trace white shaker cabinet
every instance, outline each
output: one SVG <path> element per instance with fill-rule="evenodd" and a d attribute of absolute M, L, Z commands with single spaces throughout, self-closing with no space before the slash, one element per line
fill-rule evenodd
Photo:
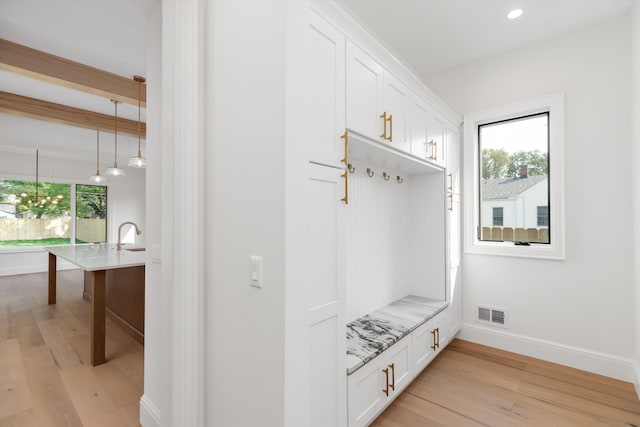
<path fill-rule="evenodd" d="M 442 166 L 446 166 L 446 149 L 445 142 L 446 138 L 445 133 L 445 121 L 443 117 L 432 108 L 429 113 L 428 136 L 427 159 L 436 163 Z"/>
<path fill-rule="evenodd" d="M 433 318 L 423 324 L 412 332 L 412 345 L 413 355 L 412 362 L 413 376 L 417 376 L 435 357 L 441 351 L 441 347 L 446 343 L 448 332 L 446 326 L 447 310 L 445 309 L 439 313 Z"/>
<path fill-rule="evenodd" d="M 316 163 L 339 167 L 344 167 L 340 162 L 344 154 L 344 144 L 340 137 L 345 129 L 345 36 L 314 12 L 310 10 L 309 41 L 310 54 L 309 81 L 310 98 L 313 103 L 309 132 L 305 135 L 309 140 L 311 151 L 310 160 Z"/>
<path fill-rule="evenodd" d="M 346 122 L 347 128 L 354 130 L 376 141 L 380 141 L 383 128 L 383 120 L 380 116 L 383 112 L 384 70 L 382 66 L 361 49 L 347 40 L 346 47 Z"/>
<path fill-rule="evenodd" d="M 410 152 L 410 145 L 408 127 L 409 123 L 410 89 L 369 55 L 353 43 L 347 40 L 346 55 L 346 127 L 374 140 L 388 144 L 393 147 L 406 152 Z"/>
<path fill-rule="evenodd" d="M 349 427 L 359 427 L 368 425 L 375 416 L 409 384 L 413 372 L 411 367 L 412 347 L 411 335 L 408 335 L 348 377 L 349 401 Z"/>
<path fill-rule="evenodd" d="M 309 234 L 310 244 L 308 284 L 309 342 L 310 425 L 320 427 L 345 427 L 347 411 L 346 380 L 346 364 L 345 360 L 346 348 L 345 294 L 344 211 L 346 207 L 340 200 L 344 195 L 343 170 L 314 164 L 309 164 L 309 192 L 310 196 L 309 215 Z"/>
<path fill-rule="evenodd" d="M 393 147 L 408 153 L 410 150 L 410 145 L 408 128 L 409 116 L 410 98 L 411 94 L 407 86 L 389 72 L 384 71 L 383 110 L 383 115 L 387 114 L 387 127 L 386 131 L 388 136 L 387 142 Z M 383 135 L 385 130 L 383 125 Z"/>
<path fill-rule="evenodd" d="M 431 148 L 428 142 L 428 123 L 430 107 L 427 102 L 420 97 L 414 94 L 410 103 L 410 153 L 415 156 L 424 159 L 431 160 Z"/>

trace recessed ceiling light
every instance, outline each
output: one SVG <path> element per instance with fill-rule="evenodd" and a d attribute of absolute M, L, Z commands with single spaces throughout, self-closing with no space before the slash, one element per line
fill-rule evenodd
<path fill-rule="evenodd" d="M 523 10 L 521 9 L 514 9 L 508 13 L 507 18 L 511 20 L 515 19 L 519 17 L 523 14 Z"/>

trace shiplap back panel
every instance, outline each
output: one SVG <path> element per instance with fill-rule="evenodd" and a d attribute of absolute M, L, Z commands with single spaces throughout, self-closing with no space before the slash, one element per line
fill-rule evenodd
<path fill-rule="evenodd" d="M 346 270 L 346 322 L 351 321 L 407 295 L 409 291 L 409 243 L 410 177 L 402 176 L 404 183 L 398 184 L 396 180 L 397 172 L 374 165 L 366 164 L 355 164 L 356 172 L 349 175 L 349 204 L 346 211 L 346 235 L 347 239 Z M 369 177 L 365 171 L 368 166 L 374 170 L 374 177 Z M 390 179 L 386 182 L 382 176 L 383 170 L 390 174 Z"/>

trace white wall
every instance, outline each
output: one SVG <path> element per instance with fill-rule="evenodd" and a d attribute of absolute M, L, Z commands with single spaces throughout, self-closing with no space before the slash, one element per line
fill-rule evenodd
<path fill-rule="evenodd" d="M 566 96 L 565 202 L 566 206 L 566 261 L 554 261 L 465 254 L 463 258 L 463 338 L 468 339 L 619 378 L 630 380 L 634 344 L 633 333 L 634 315 L 632 277 L 632 245 L 629 236 L 632 221 L 630 196 L 632 175 L 629 161 L 631 135 L 630 94 L 631 75 L 629 17 L 625 16 L 549 40 L 535 43 L 458 69 L 432 78 L 427 84 L 457 111 L 462 114 L 563 91 Z M 475 321 L 475 304 L 484 304 L 508 309 L 510 329 L 481 327 Z M 593 232 L 593 224 L 603 224 L 602 228 Z"/>
<path fill-rule="evenodd" d="M 108 241 L 113 242 L 117 241 L 117 227 L 121 222 L 130 220 L 136 222 L 142 229 L 143 233 L 136 238 L 136 243 L 143 246 L 145 241 L 145 170 L 126 168 L 127 176 L 118 179 L 110 178 L 108 185 L 108 220 L 107 225 Z M 67 157 L 65 158 L 44 152 L 39 152 L 39 180 L 44 181 L 91 184 L 88 178 L 95 173 L 95 163 Z M 47 253 L 41 250 L 35 251 L 28 249 L 12 250 L 3 248 L 0 252 L 0 275 L 20 274 L 47 271 Z M 20 179 L 31 180 L 35 179 L 35 153 L 9 147 L 0 147 L 0 178 L 9 179 Z M 72 265 L 61 261 L 58 268 L 72 268 Z"/>
<path fill-rule="evenodd" d="M 287 135 L 289 123 L 285 98 L 288 83 L 286 18 L 289 6 L 283 1 L 253 1 L 249 2 L 207 2 L 205 46 L 206 67 L 205 136 L 206 142 L 205 215 L 208 219 L 205 230 L 205 365 L 204 390 L 205 426 L 284 426 L 287 409 L 295 413 L 295 407 L 286 408 L 285 383 L 296 377 L 285 366 L 288 355 L 285 325 L 291 326 L 296 319 L 285 319 L 292 306 L 286 304 L 288 286 L 303 287 L 301 282 L 292 282 L 285 264 L 286 250 L 293 249 L 285 246 L 291 214 L 285 206 L 296 199 L 286 197 L 286 188 L 291 183 L 304 184 L 304 176 L 288 176 L 292 166 L 287 161 L 287 143 L 303 134 Z M 249 287 L 249 255 L 263 256 L 263 289 Z M 305 388 L 298 388 L 300 395 L 306 396 Z M 299 299 L 295 307 L 305 308 Z M 290 362 L 297 364 L 301 362 L 299 358 Z M 297 323 L 304 325 L 302 316 Z"/>
<path fill-rule="evenodd" d="M 167 237 L 171 232 L 171 199 L 162 195 L 171 194 L 170 185 L 172 177 L 172 168 L 167 164 L 171 157 L 164 154 L 173 147 L 163 143 L 164 137 L 163 126 L 165 122 L 162 118 L 163 109 L 162 39 L 162 4 L 157 4 L 150 13 L 147 25 L 147 124 L 148 140 L 153 142 L 147 145 L 146 155 L 148 164 L 146 170 L 147 182 L 145 228 L 147 252 L 147 260 L 145 270 L 145 315 L 144 392 L 140 404 L 140 421 L 143 426 L 148 427 L 168 426 L 171 419 L 171 333 L 172 306 L 171 301 L 172 266 L 170 241 Z M 160 255 L 161 263 L 151 262 L 151 257 L 157 251 Z M 162 249 L 154 249 L 157 245 Z"/>
<path fill-rule="evenodd" d="M 634 231 L 633 235 L 634 247 L 633 255 L 635 294 L 635 380 L 636 392 L 640 398 L 640 166 L 640 120 L 640 67 L 640 1 L 636 0 L 633 4 L 632 15 L 632 31 L 633 89 L 632 99 L 633 107 L 632 112 L 633 134 L 631 165 L 632 175 L 633 205 Z"/>

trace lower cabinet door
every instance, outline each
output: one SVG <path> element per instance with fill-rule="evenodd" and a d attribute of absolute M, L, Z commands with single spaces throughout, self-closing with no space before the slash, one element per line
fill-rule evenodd
<path fill-rule="evenodd" d="M 439 353 L 446 343 L 448 332 L 446 319 L 447 317 L 447 308 L 416 329 L 412 332 L 413 346 L 413 357 L 412 361 L 413 367 L 413 376 L 417 376 L 433 359 Z"/>
<path fill-rule="evenodd" d="M 418 375 L 431 361 L 435 356 L 435 352 L 433 348 L 433 324 L 432 320 L 429 320 L 412 332 L 413 344 L 413 366 L 415 375 Z"/>
<path fill-rule="evenodd" d="M 374 359 L 348 377 L 348 409 L 349 427 L 359 427 L 368 425 L 382 410 L 389 403 L 408 385 L 412 376 L 411 363 L 411 336 L 407 336 L 398 342 Z"/>
<path fill-rule="evenodd" d="M 438 354 L 444 347 L 447 341 L 448 334 L 447 321 L 447 310 L 445 309 L 439 313 L 432 319 L 433 323 L 433 330 L 435 330 L 436 348 L 436 354 Z"/>

